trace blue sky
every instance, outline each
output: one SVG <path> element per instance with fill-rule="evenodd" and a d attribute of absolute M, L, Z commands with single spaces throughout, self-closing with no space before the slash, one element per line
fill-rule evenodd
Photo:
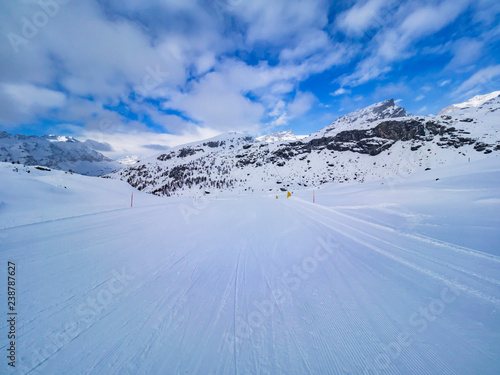
<path fill-rule="evenodd" d="M 22 0 L 14 2 L 2 1 L 0 10 L 0 129 L 15 133 L 70 135 L 103 143 L 100 148 L 112 156 L 156 153 L 160 145 L 170 146 L 205 138 L 229 131 L 238 131 L 256 135 L 291 129 L 297 134 L 309 134 L 327 125 L 341 115 L 385 99 L 394 98 L 412 114 L 433 114 L 451 104 L 500 89 L 500 3 L 496 0 L 333 1 L 313 0 L 165 0 L 131 1 Z"/>

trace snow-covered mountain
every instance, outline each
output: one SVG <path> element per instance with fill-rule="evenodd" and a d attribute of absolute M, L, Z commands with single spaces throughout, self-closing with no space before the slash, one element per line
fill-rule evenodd
<path fill-rule="evenodd" d="M 13 135 L 1 130 L 0 135 L 0 161 L 7 162 L 16 162 L 27 165 L 39 165 L 62 170 L 71 170 L 77 173 L 96 176 L 110 172 L 121 167 L 118 162 L 111 160 L 100 153 L 90 148 L 84 143 L 72 137 L 65 137 L 53 135 L 37 136 Z"/>
<path fill-rule="evenodd" d="M 496 91 L 491 93 L 483 95 L 478 95 L 467 101 L 462 103 L 454 104 L 445 108 L 438 112 L 438 115 L 442 115 L 450 113 L 457 110 L 468 108 L 476 108 L 482 105 L 486 102 L 494 98 L 496 98 L 500 95 L 500 91 Z"/>
<path fill-rule="evenodd" d="M 307 135 L 294 135 L 291 129 L 286 131 L 281 131 L 266 135 L 261 136 L 256 138 L 257 141 L 271 143 L 275 142 L 288 141 L 294 141 L 302 139 L 307 137 Z"/>
<path fill-rule="evenodd" d="M 341 131 L 345 131 L 355 129 L 359 130 L 369 128 L 372 123 L 378 120 L 392 118 L 402 117 L 407 116 L 406 110 L 396 104 L 393 99 L 390 99 L 385 101 L 373 104 L 367 107 L 342 116 L 330 124 L 313 135 L 316 138 L 325 136 L 328 132 L 328 135 L 332 135 Z"/>
<path fill-rule="evenodd" d="M 216 193 L 225 190 L 240 192 L 266 191 L 280 191 L 320 185 L 329 182 L 341 183 L 370 181 L 402 175 L 443 165 L 452 165 L 499 155 L 500 147 L 499 125 L 500 121 L 500 98 L 494 98 L 480 106 L 440 116 L 410 116 L 391 99 L 341 117 L 328 126 L 304 139 L 293 141 L 265 142 L 237 133 L 230 133 L 207 140 L 173 148 L 169 152 L 146 159 L 135 165 L 113 173 L 107 177 L 123 179 L 140 190 L 159 195 L 181 195 L 196 192 Z"/>

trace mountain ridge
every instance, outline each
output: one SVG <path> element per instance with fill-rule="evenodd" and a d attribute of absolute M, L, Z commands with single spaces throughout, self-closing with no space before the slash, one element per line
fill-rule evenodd
<path fill-rule="evenodd" d="M 475 108 L 480 106 L 492 99 L 496 98 L 500 95 L 500 91 L 496 91 L 491 93 L 483 95 L 478 95 L 472 98 L 465 102 L 454 104 L 444 108 L 438 112 L 438 116 L 447 114 L 461 109 L 470 108 Z"/>
<path fill-rule="evenodd" d="M 412 116 L 390 99 L 343 116 L 324 128 L 304 139 L 268 143 L 237 133 L 229 133 L 207 140 L 176 147 L 164 154 L 142 161 L 136 165 L 112 173 L 105 177 L 122 179 L 140 190 L 159 195 L 187 195 L 197 192 L 209 194 L 227 190 L 244 192 L 263 191 L 280 191 L 310 186 L 318 186 L 328 182 L 343 183 L 362 182 L 405 175 L 437 166 L 464 163 L 468 160 L 498 156 L 500 149 L 500 138 L 497 125 L 500 121 L 500 98 L 495 98 L 486 105 L 467 109 L 455 114 L 436 116 Z"/>
<path fill-rule="evenodd" d="M 13 162 L 28 165 L 38 165 L 68 171 L 70 170 L 82 174 L 95 176 L 108 173 L 116 169 L 120 168 L 120 164 L 106 157 L 99 152 L 87 146 L 86 142 L 81 142 L 72 137 L 51 135 L 37 136 L 33 135 L 29 136 L 18 134 L 11 134 L 4 131 L 0 131 L 0 160 L 4 162 Z"/>

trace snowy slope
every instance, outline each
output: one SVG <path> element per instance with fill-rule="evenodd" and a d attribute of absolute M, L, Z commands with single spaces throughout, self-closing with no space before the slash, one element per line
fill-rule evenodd
<path fill-rule="evenodd" d="M 161 198 L 137 192 L 140 201 L 149 197 L 151 203 L 128 209 L 129 188 L 123 182 L 45 171 L 14 172 L 11 165 L 1 165 L 0 217 L 7 223 L 15 208 L 33 224 L 0 229 L 1 263 L 15 262 L 19 313 L 17 323 L 17 364 L 12 374 L 290 374 L 428 374 L 498 374 L 500 363 L 500 216 L 500 168 L 496 158 L 491 158 L 449 167 L 355 185 L 324 184 L 316 193 L 316 203 L 312 205 L 312 189 L 303 189 L 287 200 L 284 193 L 241 195 L 224 194 L 195 200 L 182 197 Z M 7 319 L 0 322 L 0 337 L 7 337 Z M 94 203 L 83 212 L 80 201 Z M 6 288 L 1 288 L 0 299 L 7 301 Z M 0 349 L 6 353 L 6 340 L 0 341 Z"/>
<path fill-rule="evenodd" d="M 500 91 L 496 91 L 491 93 L 483 95 L 478 95 L 467 101 L 462 103 L 454 104 L 445 108 L 438 112 L 438 115 L 442 115 L 447 114 L 451 112 L 466 108 L 474 108 L 479 107 L 488 101 L 499 96 L 500 96 Z"/>
<path fill-rule="evenodd" d="M 157 197 L 140 192 L 121 181 L 84 176 L 56 170 L 48 170 L 44 166 L 40 169 L 32 166 L 25 166 L 8 163 L 0 163 L 0 215 L 0 228 L 26 225 L 39 222 L 58 220 L 62 218 L 90 214 L 100 211 L 106 211 L 129 208 L 131 201 L 131 193 L 134 192 L 135 205 L 153 204 L 159 201 Z"/>
<path fill-rule="evenodd" d="M 216 194 L 224 191 L 243 192 L 272 192 L 301 189 L 305 187 L 318 186 L 328 182 L 343 183 L 359 183 L 436 168 L 442 165 L 455 165 L 485 158 L 497 158 L 500 150 L 500 98 L 495 98 L 476 108 L 470 108 L 440 116 L 410 116 L 392 100 L 379 103 L 340 118 L 330 125 L 306 138 L 296 141 L 260 142 L 250 137 L 235 133 L 226 134 L 212 139 L 174 148 L 166 153 L 144 160 L 134 166 L 112 173 L 110 177 L 124 180 L 140 190 L 159 195 L 170 195 Z"/>
<path fill-rule="evenodd" d="M 52 135 L 44 136 L 35 136 L 13 135 L 1 130 L 0 135 L 0 161 L 5 162 L 19 162 L 26 165 L 42 165 L 48 167 L 67 171 L 71 170 L 77 173 L 96 176 L 110 172 L 121 167 L 121 164 L 110 159 L 98 152 L 90 148 L 85 144 L 71 137 L 65 137 Z"/>

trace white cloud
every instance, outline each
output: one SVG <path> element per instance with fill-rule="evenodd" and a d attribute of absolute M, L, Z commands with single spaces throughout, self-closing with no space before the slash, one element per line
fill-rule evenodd
<path fill-rule="evenodd" d="M 340 81 L 343 86 L 348 86 L 355 87 L 372 80 L 378 78 L 391 71 L 391 67 L 382 63 L 378 57 L 369 57 L 358 64 L 354 73 L 348 75 L 341 78 Z"/>
<path fill-rule="evenodd" d="M 351 90 L 346 89 L 342 87 L 331 93 L 329 94 L 332 96 L 338 96 L 346 94 L 350 94 L 351 92 Z"/>
<path fill-rule="evenodd" d="M 464 82 L 454 91 L 454 95 L 460 95 L 464 97 L 471 97 L 479 91 L 486 93 L 494 92 L 497 87 L 493 86 L 494 79 L 500 75 L 500 65 L 493 65 L 486 68 L 480 70 L 474 74 L 468 79 Z"/>
<path fill-rule="evenodd" d="M 279 126 L 283 126 L 288 124 L 288 118 L 286 114 L 287 113 L 282 113 L 276 118 L 272 121 L 271 122 L 271 126 L 275 127 Z"/>
<path fill-rule="evenodd" d="M 474 21 L 478 23 L 483 23 L 489 25 L 497 21 L 497 17 L 500 13 L 500 3 L 496 0 L 475 0 L 471 5 L 474 11 L 473 13 Z"/>
<path fill-rule="evenodd" d="M 394 17 L 394 25 L 389 25 L 378 32 L 373 38 L 367 48 L 370 54 L 358 64 L 355 71 L 351 74 L 343 77 L 340 81 L 343 86 L 357 86 L 374 79 L 379 78 L 392 69 L 392 63 L 406 59 L 414 55 L 417 51 L 412 48 L 417 41 L 440 30 L 455 20 L 468 6 L 470 0 L 445 0 L 435 5 L 422 5 L 408 2 L 401 4 Z"/>
<path fill-rule="evenodd" d="M 64 105 L 66 101 L 66 97 L 63 93 L 45 88 L 27 84 L 2 84 L 3 91 L 20 105 L 22 106 L 31 107 L 36 106 L 52 108 L 60 107 Z M 27 108 L 22 109 L 26 110 Z"/>
<path fill-rule="evenodd" d="M 151 148 L 150 145 L 155 145 L 172 147 L 213 137 L 221 133 L 213 129 L 197 127 L 195 131 L 178 134 L 179 135 L 157 133 L 145 131 L 120 133 L 121 132 L 103 133 L 96 131 L 84 131 L 81 135 L 80 140 L 91 140 L 110 145 L 113 151 L 102 151 L 102 153 L 111 158 L 116 158 L 127 155 L 140 155 L 147 157 L 160 153 L 160 150 Z"/>
<path fill-rule="evenodd" d="M 376 101 L 384 100 L 396 97 L 394 96 L 406 95 L 412 92 L 411 88 L 402 80 L 398 82 L 393 82 L 382 85 L 382 84 L 377 86 L 373 94 L 373 99 Z"/>
<path fill-rule="evenodd" d="M 447 79 L 449 80 L 444 80 L 439 82 L 439 86 L 442 87 L 443 87 L 451 83 L 451 80 Z"/>
<path fill-rule="evenodd" d="M 469 4 L 470 0 L 445 0 L 436 5 L 427 5 L 417 9 L 408 15 L 402 23 L 399 29 L 403 34 L 403 37 L 412 40 L 425 36 L 440 30 L 453 21 L 466 9 Z"/>
<path fill-rule="evenodd" d="M 269 113 L 270 116 L 275 117 L 280 117 L 286 110 L 286 104 L 283 100 L 279 100 L 274 106 L 270 112 Z"/>
<path fill-rule="evenodd" d="M 219 72 L 211 72 L 206 75 L 198 82 L 193 82 L 189 91 L 185 93 L 181 93 L 174 96 L 165 104 L 165 108 L 169 108 L 179 110 L 186 113 L 190 117 L 208 127 L 225 131 L 235 130 L 248 131 L 255 130 L 259 126 L 261 118 L 264 114 L 264 108 L 262 104 L 254 102 L 247 98 L 236 83 L 228 79 L 228 76 Z"/>
<path fill-rule="evenodd" d="M 335 43 L 324 29 L 328 24 L 328 3 L 322 0 L 269 2 L 262 0 L 233 3 L 219 10 L 213 3 L 202 4 L 196 1 L 167 1 L 155 0 L 144 2 L 110 0 L 106 2 L 90 1 L 69 3 L 60 9 L 58 14 L 25 45 L 21 45 L 17 55 L 4 39 L 0 47 L 4 59 L 0 76 L 0 84 L 12 85 L 8 95 L 4 90 L 0 107 L 0 119 L 5 125 L 27 124 L 45 116 L 50 105 L 58 105 L 58 112 L 53 119 L 70 125 L 60 129 L 82 132 L 100 127 L 100 121 L 110 122 L 114 131 L 125 133 L 147 132 L 147 126 L 140 122 L 144 115 L 168 131 L 178 135 L 186 131 L 195 134 L 198 127 L 221 131 L 236 130 L 257 132 L 278 100 L 290 101 L 300 82 L 312 75 L 348 61 L 353 53 L 346 45 Z M 18 21 L 41 9 L 36 2 L 9 3 L 0 15 L 2 30 L 21 32 Z M 237 50 L 244 54 L 263 42 L 280 56 L 279 62 L 270 67 L 265 60 L 257 65 L 248 65 L 239 58 L 226 58 Z M 296 115 L 311 105 L 308 94 L 297 93 L 282 121 Z M 14 88 L 23 87 L 60 87 L 68 95 L 54 92 L 32 92 L 28 95 L 14 95 Z M 167 108 L 181 112 L 194 121 L 161 113 L 143 98 L 157 99 Z M 139 121 L 133 121 L 106 107 L 117 105 L 126 101 L 126 107 L 139 116 Z M 14 104 L 21 96 L 27 104 L 39 103 L 31 112 L 16 110 Z M 237 29 L 227 27 L 226 20 L 229 16 L 240 25 Z M 73 123 L 85 124 L 82 129 Z"/>
<path fill-rule="evenodd" d="M 310 110 L 317 99 L 312 93 L 308 92 L 298 92 L 295 97 L 294 101 L 288 104 L 287 110 L 288 108 L 288 113 L 291 118 L 295 118 L 300 116 L 304 114 Z"/>
<path fill-rule="evenodd" d="M 293 82 L 286 81 L 282 81 L 274 84 L 270 87 L 270 91 L 271 93 L 276 95 L 285 94 L 292 92 L 294 90 L 295 86 Z"/>
<path fill-rule="evenodd" d="M 280 99 L 271 109 L 268 114 L 272 119 L 269 124 L 271 127 L 288 125 L 289 121 L 302 115 L 308 112 L 317 101 L 317 99 L 311 92 L 298 92 L 295 96 L 294 100 L 288 103 Z"/>
<path fill-rule="evenodd" d="M 382 21 L 379 19 L 379 15 L 382 10 L 390 5 L 392 1 L 376 0 L 369 0 L 363 3 L 358 3 L 346 11 L 341 13 L 337 18 L 336 23 L 338 28 L 349 35 L 359 36 L 374 26 L 381 26 Z"/>
<path fill-rule="evenodd" d="M 470 64 L 475 62 L 482 57 L 482 50 L 484 47 L 484 42 L 480 40 L 476 39 L 462 38 L 455 42 L 452 49 L 454 54 L 453 58 L 447 66 L 446 69 L 456 69 Z"/>
<path fill-rule="evenodd" d="M 36 122 L 38 116 L 47 116 L 51 111 L 56 110 L 59 112 L 64 109 L 68 101 L 64 93 L 25 83 L 6 83 L 0 85 L 0 123 L 4 128 L 13 129 L 20 123 L 29 122 Z"/>
<path fill-rule="evenodd" d="M 315 53 L 322 50 L 326 50 L 330 48 L 330 41 L 329 37 L 327 33 L 321 30 L 313 30 L 308 33 L 300 36 L 297 45 L 293 48 L 284 48 L 280 53 L 280 58 L 282 61 L 297 60 L 301 60 L 305 58 L 310 56 Z"/>
<path fill-rule="evenodd" d="M 417 112 L 419 114 L 423 115 L 427 114 L 427 106 L 424 106 L 420 108 Z"/>
<path fill-rule="evenodd" d="M 420 95 L 416 97 L 415 100 L 416 101 L 418 102 L 419 101 L 423 100 L 425 97 L 425 95 Z"/>
<path fill-rule="evenodd" d="M 320 30 L 328 24 L 328 4 L 324 1 L 320 0 L 302 1 L 278 1 L 255 0 L 251 1 L 243 1 L 236 7 L 232 13 L 242 19 L 247 26 L 246 35 L 246 41 L 251 45 L 262 42 L 269 43 L 276 45 L 282 45 L 287 44 L 288 46 L 295 47 L 302 35 L 307 34 L 312 30 Z"/>

